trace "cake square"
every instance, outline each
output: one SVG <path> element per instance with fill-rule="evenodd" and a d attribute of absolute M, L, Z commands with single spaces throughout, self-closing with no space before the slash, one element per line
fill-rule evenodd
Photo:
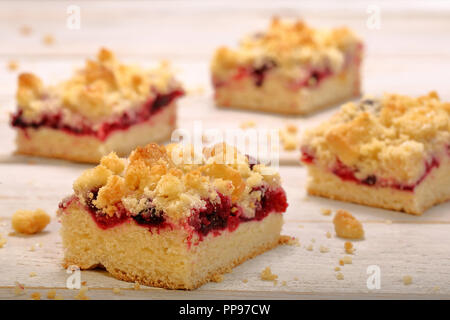
<path fill-rule="evenodd" d="M 320 196 L 419 215 L 432 206 L 450 199 L 450 103 L 441 102 L 436 92 L 432 92 L 427 95 L 416 98 L 394 94 L 386 94 L 381 98 L 364 98 L 357 103 L 351 102 L 343 105 L 339 111 L 332 118 L 313 129 L 305 132 L 301 148 L 303 162 L 308 167 L 309 179 L 307 190 L 309 194 Z"/>
<path fill-rule="evenodd" d="M 169 139 L 176 124 L 176 99 L 184 94 L 181 86 L 174 78 L 166 62 L 151 70 L 145 70 L 136 66 L 123 64 L 118 61 L 112 52 L 106 49 L 100 49 L 96 60 L 87 60 L 85 67 L 78 71 L 68 80 L 53 86 L 44 86 L 40 78 L 30 73 L 21 74 L 18 79 L 17 102 L 17 111 L 11 116 L 11 124 L 17 131 L 17 153 L 38 156 L 57 158 L 81 162 L 97 163 L 102 156 L 114 151 L 121 156 L 127 156 L 135 147 L 152 142 L 161 142 Z"/>
<path fill-rule="evenodd" d="M 253 34 L 244 38 L 237 49 L 222 47 L 216 51 L 211 64 L 212 81 L 215 92 L 215 101 L 218 106 L 288 114 L 308 114 L 360 95 L 360 69 L 363 46 L 362 41 L 347 28 L 339 28 L 328 30 L 313 29 L 302 21 L 291 22 L 274 18 L 266 31 Z"/>
<path fill-rule="evenodd" d="M 287 209 L 286 194 L 281 186 L 279 174 L 260 164 L 251 164 L 248 159 L 232 147 L 220 144 L 197 155 L 198 164 L 185 163 L 183 154 L 191 154 L 192 148 L 179 145 L 159 146 L 153 143 L 133 151 L 128 159 L 120 158 L 114 153 L 103 157 L 99 165 L 84 172 L 74 183 L 74 194 L 66 198 L 60 203 L 58 213 L 62 225 L 61 233 L 64 250 L 64 266 L 76 265 L 83 270 L 102 266 L 116 278 L 146 285 L 174 289 L 194 289 L 209 281 L 214 281 L 240 263 L 278 245 L 283 221 L 282 213 Z M 222 164 L 226 152 L 233 152 L 236 160 L 233 164 Z"/>

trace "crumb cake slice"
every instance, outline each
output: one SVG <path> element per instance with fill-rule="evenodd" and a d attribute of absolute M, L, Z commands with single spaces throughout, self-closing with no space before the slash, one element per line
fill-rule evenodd
<path fill-rule="evenodd" d="M 237 49 L 222 47 L 216 51 L 211 64 L 212 80 L 215 91 L 215 101 L 218 106 L 238 108 L 289 114 L 307 114 L 360 95 L 360 68 L 363 44 L 348 28 L 339 28 L 328 30 L 320 30 L 311 28 L 302 21 L 291 22 L 274 18 L 267 31 L 253 34 L 243 39 Z"/>
<path fill-rule="evenodd" d="M 191 153 L 192 149 L 178 145 L 170 145 L 165 148 L 153 143 L 133 151 L 128 159 L 120 158 L 114 153 L 103 157 L 99 165 L 84 172 L 74 183 L 74 194 L 64 199 L 59 206 L 58 215 L 62 224 L 61 232 L 65 253 L 64 262 L 65 266 L 76 265 L 83 269 L 103 267 L 115 277 L 127 281 L 136 281 L 145 285 L 176 289 L 194 289 L 209 281 L 213 281 L 235 266 L 278 245 L 283 221 L 282 214 L 287 208 L 286 196 L 277 173 L 260 164 L 254 164 L 230 146 L 218 145 L 196 156 L 197 164 L 186 164 L 185 155 Z M 235 164 L 222 164 L 226 152 L 233 152 Z"/>
<path fill-rule="evenodd" d="M 85 67 L 77 72 L 68 80 L 53 86 L 44 86 L 40 78 L 30 73 L 21 74 L 18 80 L 17 103 L 17 111 L 12 115 L 11 124 L 17 131 L 17 153 L 39 156 L 59 158 L 75 161 L 97 163 L 102 156 L 114 151 L 121 156 L 127 156 L 135 147 L 152 142 L 160 142 L 168 140 L 176 124 L 176 99 L 184 94 L 181 86 L 173 77 L 168 64 L 164 63 L 152 70 L 145 70 L 136 66 L 121 64 L 110 51 L 101 48 L 96 60 L 87 60 Z"/>
<path fill-rule="evenodd" d="M 366 98 L 357 103 L 351 102 L 343 105 L 337 114 L 314 129 L 306 132 L 302 144 L 302 162 L 307 165 L 310 178 L 307 189 L 310 194 L 420 215 L 428 208 L 450 199 L 450 103 L 441 102 L 435 91 L 427 95 L 416 98 L 387 93 L 380 99 Z"/>

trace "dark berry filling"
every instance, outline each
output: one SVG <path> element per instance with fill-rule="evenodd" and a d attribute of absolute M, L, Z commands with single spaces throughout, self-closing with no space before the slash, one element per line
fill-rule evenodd
<path fill-rule="evenodd" d="M 97 137 L 99 140 L 103 141 L 113 132 L 117 130 L 125 130 L 133 125 L 147 121 L 152 116 L 176 99 L 184 94 L 182 90 L 176 90 L 166 94 L 157 94 L 155 99 L 148 101 L 136 114 L 124 113 L 117 119 L 113 121 L 105 122 L 96 130 L 85 124 L 81 124 L 76 126 L 62 123 L 62 116 L 60 113 L 56 114 L 44 114 L 39 121 L 28 122 L 23 119 L 23 111 L 21 110 L 12 115 L 11 122 L 12 126 L 23 129 L 30 128 L 36 129 L 40 127 L 46 127 L 63 131 L 70 134 L 81 135 L 89 135 Z"/>
<path fill-rule="evenodd" d="M 153 208 L 148 208 L 141 211 L 139 214 L 132 217 L 133 219 L 137 224 L 149 227 L 165 227 L 166 225 L 166 221 L 163 212 L 156 209 L 152 207 Z"/>
<path fill-rule="evenodd" d="M 280 213 L 285 212 L 288 205 L 285 193 L 282 188 L 273 189 L 273 188 L 260 187 L 253 190 L 258 190 L 262 192 L 261 199 L 255 203 L 255 218 L 247 218 L 242 214 L 242 210 L 239 206 L 233 205 L 230 198 L 219 193 L 220 203 L 212 203 L 206 199 L 206 206 L 200 210 L 198 209 L 193 210 L 189 223 L 200 236 L 200 240 L 211 232 L 216 235 L 222 230 L 234 231 L 241 222 L 256 220 L 261 220 L 272 212 L 276 212 Z"/>
<path fill-rule="evenodd" d="M 259 67 L 251 69 L 250 74 L 253 76 L 255 85 L 258 87 L 262 86 L 264 82 L 264 78 L 265 78 L 267 72 L 276 67 L 276 65 L 275 61 L 269 60 L 265 62 Z"/>

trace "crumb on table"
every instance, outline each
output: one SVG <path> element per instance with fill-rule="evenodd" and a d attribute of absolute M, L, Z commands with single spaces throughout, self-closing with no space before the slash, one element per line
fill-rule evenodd
<path fill-rule="evenodd" d="M 82 286 L 79 291 L 77 295 L 76 294 L 75 299 L 80 300 L 89 300 L 89 298 L 86 294 L 88 290 L 88 287 L 84 286 Z"/>
<path fill-rule="evenodd" d="M 279 239 L 279 244 L 282 245 L 292 245 L 290 246 L 297 245 L 297 246 L 299 245 L 299 241 L 298 238 L 297 238 L 290 236 L 285 235 L 281 235 Z"/>
<path fill-rule="evenodd" d="M 338 237 L 350 239 L 362 239 L 364 236 L 364 232 L 363 227 L 360 221 L 359 221 L 352 215 L 348 212 L 344 210 L 338 210 L 333 220 L 335 231 Z"/>
<path fill-rule="evenodd" d="M 32 30 L 32 28 L 30 26 L 26 25 L 22 25 L 19 30 L 22 35 L 26 36 L 30 34 L 31 34 Z"/>
<path fill-rule="evenodd" d="M 322 208 L 321 209 L 321 214 L 327 216 L 331 215 L 332 211 L 330 209 Z"/>
<path fill-rule="evenodd" d="M 39 232 L 43 230 L 47 226 L 50 221 L 50 217 L 44 210 L 40 209 L 33 210 L 18 210 L 13 214 L 11 223 L 14 230 L 17 232 L 25 234 L 34 234 Z"/>
<path fill-rule="evenodd" d="M 43 43 L 46 45 L 51 45 L 55 42 L 54 37 L 50 34 L 46 34 L 42 39 Z"/>
<path fill-rule="evenodd" d="M 339 280 L 344 280 L 344 276 L 343 273 L 339 272 L 336 274 L 336 279 Z"/>
<path fill-rule="evenodd" d="M 55 299 L 56 297 L 56 290 L 52 289 L 48 291 L 47 294 L 47 298 L 50 299 Z"/>
<path fill-rule="evenodd" d="M 35 292 L 31 294 L 31 299 L 36 300 L 40 300 L 41 298 L 41 294 L 39 292 Z"/>
<path fill-rule="evenodd" d="M 313 246 L 314 245 L 310 244 L 306 247 L 306 250 L 311 251 L 313 251 Z"/>
<path fill-rule="evenodd" d="M 38 275 L 34 272 L 30 272 L 29 276 L 31 277 L 35 277 Z"/>
<path fill-rule="evenodd" d="M 112 289 L 113 293 L 116 294 L 120 294 L 121 291 L 120 288 L 115 287 L 115 288 Z"/>
<path fill-rule="evenodd" d="M 321 245 L 319 249 L 319 250 L 321 253 L 325 253 L 329 252 L 329 248 L 325 246 Z"/>
<path fill-rule="evenodd" d="M 408 285 L 412 284 L 412 277 L 410 275 L 407 275 L 403 276 L 403 283 L 404 285 Z"/>
<path fill-rule="evenodd" d="M 242 129 L 254 128 L 256 126 L 256 122 L 251 120 L 243 122 L 238 126 Z"/>
<path fill-rule="evenodd" d="M 7 239 L 2 236 L 4 235 L 0 234 L 0 248 L 3 248 L 6 243 L 7 243 Z"/>
<path fill-rule="evenodd" d="M 348 254 L 353 254 L 354 252 L 353 244 L 352 243 L 347 241 L 347 242 L 344 243 L 345 252 Z"/>
<path fill-rule="evenodd" d="M 18 62 L 14 60 L 10 60 L 8 63 L 7 67 L 9 71 L 15 71 L 17 70 L 19 66 Z"/>
<path fill-rule="evenodd" d="M 261 280 L 268 281 L 273 281 L 277 279 L 278 277 L 278 275 L 272 273 L 270 267 L 266 267 L 261 273 L 260 276 Z"/>

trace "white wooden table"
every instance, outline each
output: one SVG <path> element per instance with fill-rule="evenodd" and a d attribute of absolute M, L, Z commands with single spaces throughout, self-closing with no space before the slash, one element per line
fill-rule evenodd
<path fill-rule="evenodd" d="M 60 199 L 71 192 L 72 182 L 88 165 L 12 155 L 14 144 L 14 131 L 8 127 L 9 114 L 15 107 L 14 97 L 18 72 L 32 71 L 51 83 L 62 79 L 104 45 L 117 52 L 122 59 L 148 65 L 160 59 L 167 59 L 172 61 L 187 89 L 204 88 L 204 92 L 189 95 L 180 101 L 178 123 L 189 130 L 194 120 L 202 120 L 204 127 L 237 128 L 240 123 L 253 119 L 260 127 L 282 128 L 286 123 L 296 123 L 302 131 L 329 116 L 335 109 L 304 118 L 281 117 L 255 113 L 218 110 L 213 105 L 208 71 L 209 59 L 215 47 L 225 44 L 233 45 L 243 33 L 265 27 L 271 16 L 303 17 L 316 26 L 348 25 L 365 39 L 367 47 L 363 73 L 364 93 L 397 92 L 416 95 L 436 89 L 444 100 L 450 101 L 447 76 L 450 69 L 450 6 L 442 2 L 379 2 L 382 28 L 373 31 L 366 26 L 368 4 L 361 1 L 319 2 L 251 2 L 227 1 L 227 6 L 217 2 L 81 1 L 81 30 L 66 29 L 66 8 L 70 2 L 2 1 L 0 5 L 0 137 L 0 233 L 7 238 L 7 243 L 0 251 L 0 299 L 29 299 L 31 292 L 41 292 L 43 296 L 52 288 L 66 299 L 73 298 L 77 292 L 66 288 L 67 272 L 60 266 L 62 251 L 55 212 Z M 249 299 L 358 298 L 450 298 L 450 202 L 433 208 L 421 217 L 307 196 L 305 191 L 306 170 L 297 164 L 298 152 L 281 152 L 283 165 L 280 170 L 288 195 L 289 207 L 285 217 L 283 233 L 299 238 L 301 246 L 281 246 L 237 267 L 219 283 L 208 283 L 194 292 L 174 291 L 145 287 L 138 291 L 132 290 L 132 284 L 116 280 L 103 271 L 82 271 L 82 280 L 87 282 L 89 298 L 136 299 L 183 299 L 240 298 Z M 331 217 L 322 215 L 320 208 L 347 209 L 363 222 L 366 233 L 366 240 L 354 242 L 356 248 L 352 264 L 341 267 L 345 280 L 337 280 L 334 268 L 344 255 L 344 241 L 335 237 Z M 46 231 L 35 236 L 6 236 L 11 231 L 10 216 L 19 208 L 33 209 L 38 207 L 47 210 L 54 218 Z M 378 265 L 381 271 L 381 288 L 370 290 L 367 286 L 367 266 Z M 279 277 L 278 285 L 260 280 L 259 274 L 268 265 Z M 15 280 L 26 286 L 26 294 L 16 297 L 13 292 Z M 42 44 L 42 37 L 48 32 L 56 39 L 50 47 Z M 11 59 L 19 62 L 19 71 L 9 72 L 6 66 Z M 32 33 L 28 36 L 20 35 L 19 28 L 23 25 L 32 26 Z M 412 276 L 412 284 L 404 285 L 402 279 L 406 275 Z M 328 247 L 330 252 L 320 253 L 320 246 Z M 121 294 L 114 294 L 112 288 L 122 288 Z M 305 250 L 312 242 L 314 251 Z M 326 237 L 327 230 L 333 234 L 331 239 Z"/>

